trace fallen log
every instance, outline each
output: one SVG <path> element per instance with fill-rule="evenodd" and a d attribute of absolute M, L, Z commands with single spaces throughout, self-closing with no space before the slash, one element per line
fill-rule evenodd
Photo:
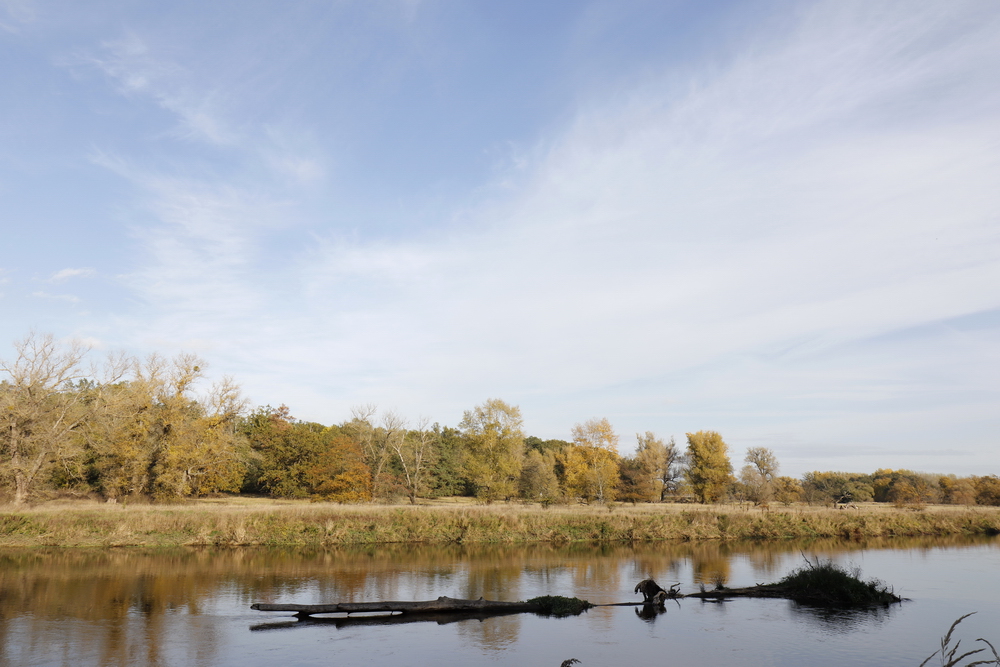
<path fill-rule="evenodd" d="M 511 613 L 530 612 L 549 614 L 577 613 L 591 606 L 587 601 L 550 596 L 519 602 L 495 601 L 480 598 L 476 600 L 458 599 L 442 596 L 435 600 L 425 601 L 391 601 L 323 604 L 287 604 L 255 603 L 251 605 L 251 609 L 261 611 L 273 611 L 294 612 L 301 617 L 307 617 L 315 614 L 393 612 L 407 614 L 454 612 L 507 612 Z"/>
<path fill-rule="evenodd" d="M 504 611 L 453 611 L 409 613 L 400 613 L 342 616 L 325 616 L 321 615 L 309 616 L 292 616 L 276 617 L 282 620 L 249 626 L 251 631 L 279 630 L 315 625 L 331 625 L 339 629 L 358 626 L 381 626 L 420 623 L 434 623 L 438 625 L 444 625 L 471 620 L 483 621 L 488 619 L 523 613 L 520 611 L 502 610 Z"/>

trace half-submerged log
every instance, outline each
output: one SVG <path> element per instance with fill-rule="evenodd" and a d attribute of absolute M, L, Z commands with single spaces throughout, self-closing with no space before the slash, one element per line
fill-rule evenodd
<path fill-rule="evenodd" d="M 363 613 L 390 612 L 406 614 L 453 612 L 504 612 L 513 613 L 528 612 L 563 615 L 569 613 L 577 613 L 591 606 L 587 601 L 551 596 L 520 602 L 494 601 L 481 598 L 476 600 L 458 599 L 442 596 L 435 600 L 425 601 L 391 601 L 323 604 L 283 604 L 255 603 L 251 605 L 251 609 L 262 611 L 275 611 L 294 612 L 298 615 L 306 617 L 318 614 L 341 613 Z"/>

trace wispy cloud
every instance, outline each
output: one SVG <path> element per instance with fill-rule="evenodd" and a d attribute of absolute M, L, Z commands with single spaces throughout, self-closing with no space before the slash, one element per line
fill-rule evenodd
<path fill-rule="evenodd" d="M 397 244 L 335 244 L 321 248 L 306 273 L 312 294 L 326 294 L 328 307 L 314 309 L 348 359 L 334 352 L 339 368 L 365 370 L 364 385 L 402 402 L 417 381 L 431 395 L 516 395 L 536 402 L 543 394 L 572 394 L 580 410 L 582 392 L 653 381 L 657 394 L 695 391 L 706 406 L 733 385 L 748 392 L 735 399 L 760 412 L 769 398 L 780 404 L 811 385 L 847 395 L 875 382 L 894 395 L 919 367 L 920 347 L 899 368 L 837 370 L 844 346 L 912 327 L 1000 307 L 993 284 L 1000 284 L 1000 242 L 995 229 L 998 126 L 998 92 L 983 83 L 1000 64 L 996 12 L 980 16 L 974 4 L 944 10 L 934 4 L 876 9 L 864 4 L 821 3 L 787 35 L 772 35 L 725 67 L 702 71 L 683 87 L 674 72 L 649 81 L 622 102 L 590 105 L 529 169 L 531 175 L 508 201 L 463 214 L 463 232 Z M 771 395 L 754 398 L 754 377 L 783 376 Z M 822 410 L 825 397 L 818 395 L 805 407 Z M 962 349 L 938 350 L 960 360 Z M 645 406 L 650 397 L 624 397 Z"/>
<path fill-rule="evenodd" d="M 113 80 L 122 94 L 133 96 L 148 96 L 164 109 L 176 115 L 179 121 L 178 136 L 202 140 L 220 146 L 235 144 L 239 134 L 225 118 L 219 100 L 222 93 L 218 90 L 204 90 L 193 88 L 190 73 L 177 63 L 156 56 L 142 38 L 133 32 L 121 39 L 103 42 L 101 52 L 81 57 L 84 62 L 97 67 Z"/>
<path fill-rule="evenodd" d="M 607 414 L 622 432 L 719 428 L 743 443 L 821 449 L 830 442 L 858 444 L 862 427 L 895 452 L 919 428 L 937 438 L 965 414 L 970 435 L 981 439 L 986 419 L 957 394 L 997 392 L 988 374 L 965 373 L 995 341 L 996 331 L 954 334 L 958 318 L 1000 309 L 1000 238 L 996 227 L 1000 94 L 993 82 L 1000 67 L 1000 14 L 982 2 L 871 3 L 838 1 L 803 4 L 797 13 L 759 32 L 727 60 L 684 64 L 655 73 L 626 91 L 591 90 L 567 124 L 512 157 L 512 168 L 483 186 L 481 203 L 447 203 L 437 211 L 437 225 L 406 236 L 376 236 L 346 229 L 335 198 L 300 199 L 302 185 L 322 190 L 332 158 L 310 140 L 323 129 L 247 121 L 225 92 L 157 54 L 137 34 L 110 44 L 93 61 L 125 95 L 151 99 L 175 117 L 184 137 L 237 157 L 209 174 L 155 169 L 135 158 L 99 153 L 94 160 L 134 184 L 142 204 L 130 213 L 141 256 L 127 281 L 148 308 L 132 325 L 134 335 L 214 346 L 259 402 L 296 402 L 295 413 L 326 422 L 344 417 L 351 404 L 371 401 L 452 423 L 477 400 L 498 395 L 522 405 L 536 433 L 559 437 L 576 421 Z"/>
<path fill-rule="evenodd" d="M 36 291 L 31 294 L 38 298 L 50 300 L 59 300 L 66 301 L 70 303 L 80 303 L 80 298 L 74 295 L 68 294 L 53 294 L 42 291 Z"/>
<path fill-rule="evenodd" d="M 0 0 L 0 30 L 12 33 L 20 32 L 21 26 L 34 20 L 35 16 L 35 2 L 32 0 Z"/>
<path fill-rule="evenodd" d="M 58 283 L 72 278 L 89 277 L 96 275 L 96 271 L 91 268 L 66 268 L 57 272 L 50 277 L 46 282 L 53 283 Z"/>

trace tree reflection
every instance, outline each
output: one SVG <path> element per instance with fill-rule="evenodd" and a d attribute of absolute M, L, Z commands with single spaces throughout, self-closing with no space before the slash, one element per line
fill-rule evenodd
<path fill-rule="evenodd" d="M 434 599 L 441 595 L 514 601 L 541 595 L 576 596 L 598 604 L 634 601 L 634 584 L 649 576 L 666 586 L 680 580 L 689 565 L 694 583 L 750 585 L 768 580 L 783 558 L 802 551 L 823 559 L 855 550 L 880 548 L 923 549 L 992 543 L 989 538 L 950 537 L 847 542 L 831 540 L 738 543 L 696 542 L 495 546 L 456 545 L 444 546 L 395 545 L 317 550 L 267 549 L 0 549 L 0 664 L 24 664 L 24 651 L 43 650 L 55 655 L 71 649 L 104 665 L 166 664 L 179 649 L 170 643 L 183 635 L 184 650 L 194 662 L 211 663 L 221 649 L 212 625 L 197 622 L 220 607 L 246 612 L 252 602 L 289 602 L 304 603 Z M 528 615 L 470 620 L 457 624 L 462 639 L 483 648 L 500 649 L 516 641 Z M 828 627 L 850 628 L 862 621 L 856 616 L 802 608 L 802 616 Z M 739 557 L 749 562 L 759 582 L 730 582 L 732 562 Z M 614 612 L 591 613 L 587 624 L 606 622 Z M 640 608 L 639 617 L 652 622 L 657 617 Z M 880 619 L 881 610 L 864 612 Z"/>

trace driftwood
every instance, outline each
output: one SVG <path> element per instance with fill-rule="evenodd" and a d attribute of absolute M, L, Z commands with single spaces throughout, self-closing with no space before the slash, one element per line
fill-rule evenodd
<path fill-rule="evenodd" d="M 532 612 L 546 612 L 545 607 L 541 604 L 530 602 L 511 602 L 486 600 L 481 597 L 477 600 L 457 599 L 442 596 L 435 600 L 425 601 L 396 601 L 320 604 L 281 604 L 255 603 L 251 605 L 251 609 L 261 611 L 273 611 L 294 612 L 301 617 L 307 617 L 315 614 L 344 613 L 398 612 L 404 614 L 420 614 L 450 612 L 494 612 L 509 613 Z"/>

